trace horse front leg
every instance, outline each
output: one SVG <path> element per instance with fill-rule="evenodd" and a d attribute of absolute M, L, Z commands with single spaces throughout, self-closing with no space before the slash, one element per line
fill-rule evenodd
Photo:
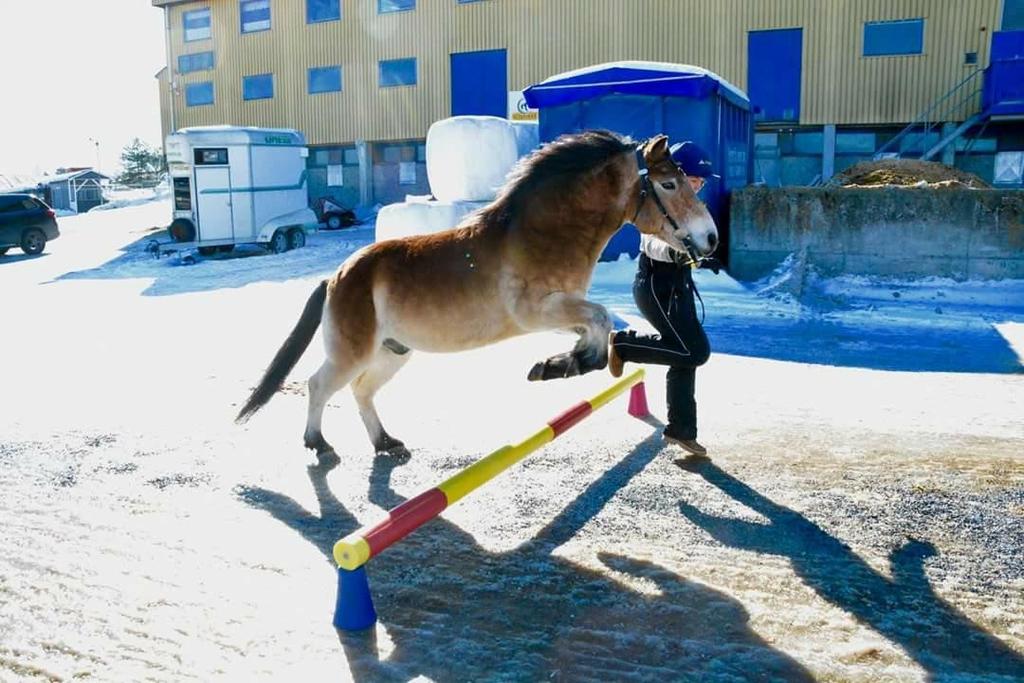
<path fill-rule="evenodd" d="M 608 356 L 607 339 L 612 326 L 611 317 L 603 306 L 589 302 L 578 296 L 558 292 L 545 298 L 537 314 L 537 321 L 545 329 L 571 329 L 579 333 L 579 339 L 572 351 L 556 355 L 535 364 L 528 374 L 528 380 L 535 381 L 571 377 L 607 367 Z"/>

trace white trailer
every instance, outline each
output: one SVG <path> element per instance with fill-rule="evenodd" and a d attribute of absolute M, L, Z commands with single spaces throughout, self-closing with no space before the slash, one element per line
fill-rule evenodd
<path fill-rule="evenodd" d="M 206 126 L 181 129 L 167 137 L 166 151 L 173 196 L 172 221 L 168 229 L 170 241 L 161 240 L 150 247 L 159 254 L 196 250 L 203 254 L 232 250 L 236 244 L 260 244 L 277 253 L 304 246 L 307 234 L 317 230 L 318 220 L 308 204 L 306 161 L 309 152 L 303 135 L 296 130 L 225 126 Z"/>

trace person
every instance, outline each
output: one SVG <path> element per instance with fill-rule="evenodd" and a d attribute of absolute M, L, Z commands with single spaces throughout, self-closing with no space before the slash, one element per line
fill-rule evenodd
<path fill-rule="evenodd" d="M 609 370 L 613 376 L 621 376 L 624 362 L 667 365 L 667 393 L 668 423 L 663 432 L 664 439 L 695 455 L 704 456 L 708 452 L 697 440 L 697 423 L 695 393 L 696 368 L 704 364 L 710 355 L 710 345 L 697 314 L 695 296 L 699 299 L 692 275 L 692 257 L 679 252 L 657 237 L 643 234 L 633 290 L 634 299 L 641 313 L 659 334 L 640 335 L 634 330 L 611 332 L 609 336 Z M 706 152 L 691 140 L 673 145 L 670 149 L 672 158 L 683 172 L 694 192 L 699 194 L 708 178 L 719 177 L 712 173 L 712 165 Z M 718 261 L 709 259 L 700 263 L 700 267 L 708 267 L 718 273 Z"/>

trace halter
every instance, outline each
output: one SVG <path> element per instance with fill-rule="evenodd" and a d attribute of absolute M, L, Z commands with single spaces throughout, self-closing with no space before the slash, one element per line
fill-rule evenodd
<path fill-rule="evenodd" d="M 641 210 L 648 196 L 651 196 L 662 215 L 677 233 L 680 229 L 674 218 L 670 216 L 652 184 L 650 179 L 649 172 L 642 150 L 645 143 L 640 143 L 635 149 L 635 155 L 638 166 L 638 174 L 640 178 L 640 199 L 632 221 L 635 224 Z M 694 246 L 688 234 L 681 240 L 686 250 L 684 254 L 687 260 L 683 264 L 697 267 L 700 259 L 694 252 Z"/>

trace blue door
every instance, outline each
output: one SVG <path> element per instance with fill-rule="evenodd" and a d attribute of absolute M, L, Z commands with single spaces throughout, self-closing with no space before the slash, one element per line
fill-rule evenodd
<path fill-rule="evenodd" d="M 802 57 L 802 28 L 754 31 L 748 32 L 748 95 L 753 105 L 760 109 L 755 118 L 760 121 L 798 122 L 800 112 Z"/>
<path fill-rule="evenodd" d="M 507 68 L 506 50 L 502 49 L 451 54 L 451 115 L 490 115 L 506 118 L 508 105 Z"/>

